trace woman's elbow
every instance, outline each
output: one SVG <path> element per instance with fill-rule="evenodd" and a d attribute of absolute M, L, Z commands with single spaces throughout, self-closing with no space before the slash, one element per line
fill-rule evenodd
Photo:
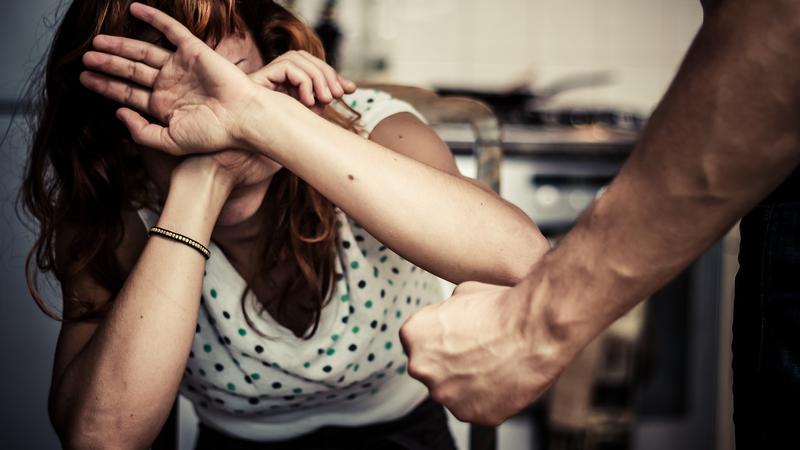
<path fill-rule="evenodd" d="M 536 233 L 531 233 L 515 247 L 513 252 L 509 256 L 505 258 L 502 276 L 503 280 L 502 284 L 511 286 L 519 283 L 529 274 L 533 267 L 551 248 L 548 240 L 537 230 Z"/>

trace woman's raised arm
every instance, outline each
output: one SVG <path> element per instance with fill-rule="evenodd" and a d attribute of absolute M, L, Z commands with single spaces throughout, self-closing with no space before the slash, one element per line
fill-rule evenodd
<path fill-rule="evenodd" d="M 417 161 L 420 155 L 440 155 L 447 148 L 422 124 L 401 124 L 406 135 L 417 136 L 413 152 L 406 143 L 394 151 L 327 122 L 290 97 L 259 86 L 188 31 L 183 25 L 157 9 L 134 3 L 130 11 L 165 34 L 178 47 L 174 54 L 142 42 L 121 46 L 117 37 L 99 36 L 94 46 L 104 53 L 85 58 L 88 67 L 128 80 L 124 81 L 86 71 L 81 78 L 87 87 L 127 106 L 118 112 L 136 142 L 175 154 L 216 151 L 228 147 L 244 148 L 272 158 L 319 190 L 385 244 L 419 266 L 453 282 L 476 280 L 507 285 L 519 280 L 549 247 L 534 225 L 521 211 L 452 171 Z M 150 123 L 131 107 L 160 120 L 167 126 Z M 159 55 L 155 65 L 147 63 L 147 55 Z"/>

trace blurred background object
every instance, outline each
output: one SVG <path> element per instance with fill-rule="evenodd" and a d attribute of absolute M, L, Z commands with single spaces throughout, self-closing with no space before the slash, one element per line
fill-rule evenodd
<path fill-rule="evenodd" d="M 527 212 L 550 238 L 556 241 L 613 178 L 631 150 L 642 127 L 666 89 L 703 18 L 697 0 L 507 0 L 296 0 L 283 2 L 315 28 L 325 43 L 329 60 L 353 80 L 423 87 L 442 95 L 470 96 L 491 105 L 502 124 L 501 194 Z M 737 234 L 733 232 L 621 324 L 592 345 L 548 397 L 499 427 L 498 449 L 541 449 L 548 448 L 733 449 L 730 391 L 730 330 L 733 276 L 736 269 Z M 0 125 L 5 135 L 0 152 L 3 161 L 0 179 L 0 267 L 4 300 L 0 310 L 4 339 L 0 345 L 5 360 L 0 399 L 4 419 L 0 432 L 3 449 L 59 448 L 47 418 L 46 402 L 58 326 L 37 310 L 25 287 L 23 265 L 33 234 L 15 215 L 15 202 L 26 151 L 27 135 L 22 124 L 25 106 L 20 100 L 21 88 L 51 39 L 52 28 L 68 0 L 9 0 L 3 3 L 0 21 L 2 68 L 0 72 Z M 442 124 L 435 128 L 452 149 L 461 170 L 468 175 L 477 175 L 472 153 L 477 137 L 471 124 Z M 184 399 L 181 410 L 181 449 L 193 448 L 194 428 L 192 409 Z M 452 424 L 460 448 L 467 448 L 467 427 L 453 419 Z M 60 302 L 56 289 L 51 289 L 53 305 Z"/>

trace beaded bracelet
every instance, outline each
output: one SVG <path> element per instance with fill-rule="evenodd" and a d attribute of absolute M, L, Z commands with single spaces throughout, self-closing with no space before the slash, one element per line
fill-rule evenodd
<path fill-rule="evenodd" d="M 154 226 L 149 229 L 148 234 L 149 236 L 156 235 L 167 238 L 186 245 L 201 253 L 207 261 L 210 257 L 210 253 L 209 249 L 200 243 L 188 237 L 157 226 Z"/>

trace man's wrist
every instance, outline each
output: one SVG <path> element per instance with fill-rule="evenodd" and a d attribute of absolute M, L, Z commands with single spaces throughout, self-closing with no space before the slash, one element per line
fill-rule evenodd
<path fill-rule="evenodd" d="M 589 288 L 584 283 L 591 284 L 591 279 L 579 268 L 571 267 L 554 248 L 540 260 L 526 279 L 514 288 L 512 294 L 523 307 L 520 328 L 521 338 L 530 343 L 533 354 L 529 355 L 531 364 L 549 367 L 559 373 L 599 332 L 596 316 L 588 311 L 582 304 L 582 297 Z"/>

